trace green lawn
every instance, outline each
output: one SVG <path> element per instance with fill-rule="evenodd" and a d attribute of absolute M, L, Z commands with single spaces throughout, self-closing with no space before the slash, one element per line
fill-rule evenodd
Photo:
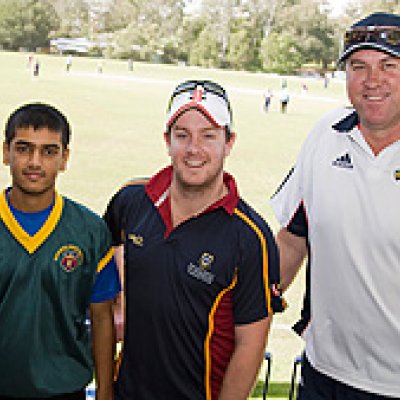
<path fill-rule="evenodd" d="M 322 114 L 328 110 L 347 103 L 343 82 L 331 82 L 328 89 L 324 89 L 322 80 L 288 78 L 288 86 L 292 95 L 286 116 L 280 113 L 276 93 L 268 115 L 263 110 L 263 93 L 268 87 L 277 92 L 281 84 L 280 77 L 265 74 L 135 63 L 133 72 L 129 72 L 126 61 L 104 60 L 102 74 L 96 73 L 97 59 L 74 58 L 70 73 L 65 73 L 65 57 L 40 55 L 41 70 L 38 78 L 34 80 L 26 66 L 28 54 L 0 52 L 0 84 L 2 99 L 0 107 L 0 120 L 3 127 L 6 117 L 18 106 L 29 101 L 44 101 L 59 107 L 68 117 L 72 126 L 72 152 L 68 171 L 61 176 L 58 183 L 59 190 L 66 195 L 84 203 L 101 214 L 111 195 L 128 179 L 150 175 L 166 164 L 168 160 L 163 140 L 164 117 L 170 92 L 179 81 L 190 78 L 204 78 L 216 80 L 226 87 L 231 98 L 235 127 L 238 138 L 226 167 L 237 179 L 241 195 L 268 220 L 273 229 L 277 230 L 277 225 L 267 201 L 295 160 L 298 151 L 308 131 Z M 301 273 L 299 278 L 286 294 L 289 306 L 286 312 L 275 317 L 268 347 L 273 356 L 271 379 L 278 395 L 286 393 L 294 358 L 301 352 L 303 342 L 288 329 L 298 315 L 303 287 L 303 277 Z M 6 186 L 9 181 L 7 168 L 3 167 L 0 171 L 1 186 Z M 307 96 L 300 96 L 300 90 L 302 82 L 307 82 L 309 89 Z M 259 383 L 255 392 L 258 396 L 262 396 Z M 264 365 L 260 377 L 264 376 Z"/>

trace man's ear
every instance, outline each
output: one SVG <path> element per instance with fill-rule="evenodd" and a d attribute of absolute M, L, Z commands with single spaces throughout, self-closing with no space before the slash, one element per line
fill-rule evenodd
<path fill-rule="evenodd" d="M 228 141 L 226 141 L 225 148 L 225 157 L 227 157 L 229 155 L 236 140 L 236 133 L 233 131 L 230 132 L 230 137 Z"/>
<path fill-rule="evenodd" d="M 171 133 L 166 131 L 165 133 L 164 131 L 164 139 L 166 144 L 167 150 L 168 155 L 170 156 L 170 144 L 171 146 L 170 137 Z"/>
<path fill-rule="evenodd" d="M 3 142 L 3 164 L 7 166 L 9 165 L 9 144 L 7 142 Z"/>
<path fill-rule="evenodd" d="M 167 145 L 169 146 L 170 144 L 170 137 L 171 133 L 166 131 L 164 133 L 164 139 Z"/>
<path fill-rule="evenodd" d="M 66 148 L 62 150 L 62 162 L 60 167 L 60 171 L 65 171 L 67 168 L 67 166 L 69 158 L 70 152 L 69 148 Z"/>

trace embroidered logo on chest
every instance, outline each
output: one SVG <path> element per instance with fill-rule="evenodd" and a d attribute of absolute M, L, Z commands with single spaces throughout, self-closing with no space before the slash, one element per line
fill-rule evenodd
<path fill-rule="evenodd" d="M 134 234 L 129 234 L 128 237 L 129 240 L 131 240 L 133 244 L 137 246 L 142 247 L 144 243 L 144 240 L 142 236 Z"/>
<path fill-rule="evenodd" d="M 75 270 L 83 264 L 84 257 L 82 252 L 80 248 L 74 245 L 67 245 L 62 247 L 55 253 L 54 259 L 63 270 L 67 272 L 71 272 Z"/>
<path fill-rule="evenodd" d="M 187 267 L 187 273 L 191 276 L 209 285 L 213 283 L 215 276 L 210 270 L 215 258 L 212 254 L 206 252 L 201 255 L 196 264 L 191 262 Z"/>
<path fill-rule="evenodd" d="M 395 181 L 400 181 L 400 169 L 398 169 L 394 171 L 394 177 Z"/>
<path fill-rule="evenodd" d="M 354 165 L 353 167 L 352 159 L 349 153 L 347 151 L 345 154 L 341 155 L 338 157 L 333 161 L 332 160 L 332 165 L 336 167 L 349 169 L 353 169 Z"/>

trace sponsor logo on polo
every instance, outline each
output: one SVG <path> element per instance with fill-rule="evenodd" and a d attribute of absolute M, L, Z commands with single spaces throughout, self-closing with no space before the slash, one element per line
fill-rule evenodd
<path fill-rule="evenodd" d="M 197 264 L 191 262 L 187 267 L 187 273 L 191 276 L 209 285 L 213 283 L 215 276 L 211 271 L 210 273 L 211 266 L 215 258 L 212 254 L 205 252 L 200 257 Z"/>
<path fill-rule="evenodd" d="M 142 247 L 144 243 L 144 240 L 142 236 L 134 234 L 129 234 L 128 237 L 136 246 Z"/>
<path fill-rule="evenodd" d="M 400 181 L 400 169 L 398 169 L 394 171 L 394 177 L 396 181 Z"/>
<path fill-rule="evenodd" d="M 332 165 L 340 168 L 353 169 L 353 165 L 351 157 L 349 153 L 347 152 L 343 155 L 341 155 L 336 159 L 332 162 Z"/>
<path fill-rule="evenodd" d="M 67 272 L 71 272 L 75 270 L 83 264 L 84 257 L 82 252 L 80 248 L 74 245 L 67 245 L 62 247 L 55 253 L 54 259 L 63 270 Z"/>
<path fill-rule="evenodd" d="M 276 297 L 280 297 L 282 294 L 282 288 L 280 284 L 274 283 L 271 287 L 271 291 L 272 295 Z"/>

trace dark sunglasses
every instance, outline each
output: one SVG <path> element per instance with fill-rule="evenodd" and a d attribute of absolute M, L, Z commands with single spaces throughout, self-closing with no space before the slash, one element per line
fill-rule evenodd
<path fill-rule="evenodd" d="M 396 46 L 400 45 L 400 27 L 380 26 L 375 27 L 356 27 L 346 32 L 344 38 L 344 44 L 345 48 L 355 45 L 359 43 L 368 43 L 366 42 L 388 45 L 392 46 Z"/>
<path fill-rule="evenodd" d="M 231 113 L 231 109 L 229 100 L 226 92 L 224 88 L 218 84 L 212 81 L 206 80 L 188 80 L 178 85 L 174 90 L 171 96 L 168 106 L 168 112 L 172 104 L 174 98 L 182 93 L 190 92 L 192 95 L 199 85 L 202 87 L 205 93 L 209 92 L 214 94 L 224 99 L 228 107 L 230 113 Z"/>

